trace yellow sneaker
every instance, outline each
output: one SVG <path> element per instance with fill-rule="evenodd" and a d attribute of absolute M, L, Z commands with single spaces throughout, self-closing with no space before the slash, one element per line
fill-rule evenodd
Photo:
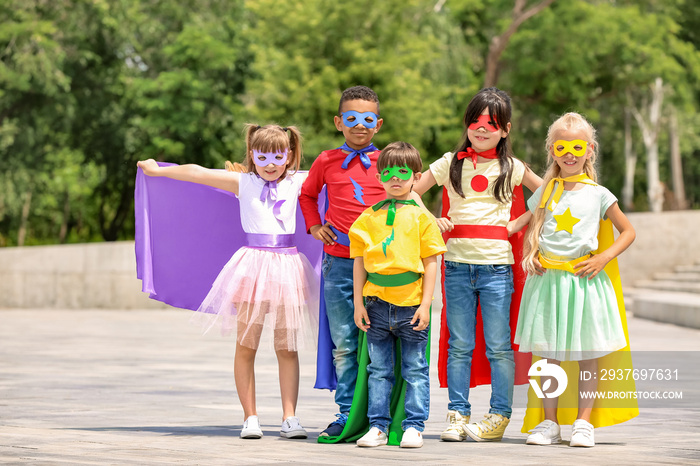
<path fill-rule="evenodd" d="M 462 416 L 458 411 L 448 410 L 447 420 L 450 424 L 447 429 L 442 432 L 440 438 L 443 441 L 462 441 L 466 439 L 466 426 L 469 422 L 471 416 Z"/>
<path fill-rule="evenodd" d="M 465 430 L 467 435 L 475 441 L 500 441 L 510 420 L 507 418 L 498 414 L 490 414 L 485 415 L 484 419 L 480 422 L 466 425 Z"/>

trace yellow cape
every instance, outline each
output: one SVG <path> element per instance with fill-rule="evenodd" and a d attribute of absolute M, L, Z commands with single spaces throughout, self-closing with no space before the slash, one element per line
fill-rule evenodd
<path fill-rule="evenodd" d="M 598 365 L 598 392 L 636 392 L 634 379 L 630 375 L 633 367 L 630 350 L 626 316 L 617 259 L 615 258 L 608 263 L 604 269 L 611 281 L 616 294 L 622 324 L 627 344 L 624 348 L 602 357 Z M 639 415 L 638 403 L 635 398 L 619 400 L 596 399 L 592 412 L 590 421 L 594 427 L 602 427 L 622 423 Z M 566 371 L 569 384 L 566 391 L 559 397 L 559 407 L 557 413 L 559 425 L 570 425 L 576 420 L 578 411 L 578 388 L 579 370 L 577 361 L 563 361 L 560 366 Z M 534 391 L 531 386 L 528 392 L 528 402 L 522 429 L 523 434 L 529 432 L 545 419 L 542 400 L 535 395 Z M 598 237 L 599 247 L 595 254 L 605 250 L 615 242 L 611 219 L 601 220 Z M 621 369 L 622 380 L 602 380 L 600 368 Z M 533 364 L 541 358 L 533 355 Z"/>

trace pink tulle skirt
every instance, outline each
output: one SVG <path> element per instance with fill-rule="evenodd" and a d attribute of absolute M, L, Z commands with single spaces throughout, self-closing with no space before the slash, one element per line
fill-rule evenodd
<path fill-rule="evenodd" d="M 274 252 L 270 250 L 241 247 L 223 268 L 197 311 L 204 321 L 205 331 L 219 325 L 223 335 L 230 335 L 236 328 L 237 342 L 243 346 L 255 349 L 259 346 L 262 331 L 264 327 L 273 329 L 274 348 L 278 350 L 297 351 L 304 346 L 305 340 L 314 339 L 318 328 L 318 282 L 313 268 L 306 257 L 294 248 L 287 248 L 282 252 Z"/>

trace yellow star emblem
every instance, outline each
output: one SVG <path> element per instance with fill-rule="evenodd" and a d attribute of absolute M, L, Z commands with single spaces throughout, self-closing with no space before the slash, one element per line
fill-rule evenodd
<path fill-rule="evenodd" d="M 563 214 L 557 215 L 553 215 L 557 223 L 557 228 L 556 226 L 555 232 L 562 231 L 567 231 L 571 234 L 573 234 L 573 228 L 580 220 L 572 215 L 569 207 Z"/>

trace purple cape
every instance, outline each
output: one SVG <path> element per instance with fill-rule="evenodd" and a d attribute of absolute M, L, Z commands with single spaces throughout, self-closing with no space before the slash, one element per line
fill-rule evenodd
<path fill-rule="evenodd" d="M 240 247 L 245 246 L 245 234 L 241 226 L 238 199 L 232 193 L 203 185 L 160 177 L 148 177 L 138 168 L 135 191 L 135 249 L 137 268 L 137 278 L 142 279 L 142 291 L 149 293 L 150 298 L 180 308 L 196 310 L 209 291 L 212 284 L 225 264 Z M 319 316 L 319 326 L 316 388 L 334 390 L 337 383 L 332 355 L 334 346 L 331 340 L 324 300 L 321 293 Z M 321 269 L 322 255 L 322 244 L 304 231 L 304 221 L 301 211 L 297 209 L 297 228 L 295 240 L 298 250 L 306 256 L 317 272 L 323 289 Z M 325 209 L 325 195 L 320 195 L 320 210 L 323 216 Z M 158 163 L 163 166 L 174 164 Z"/>

